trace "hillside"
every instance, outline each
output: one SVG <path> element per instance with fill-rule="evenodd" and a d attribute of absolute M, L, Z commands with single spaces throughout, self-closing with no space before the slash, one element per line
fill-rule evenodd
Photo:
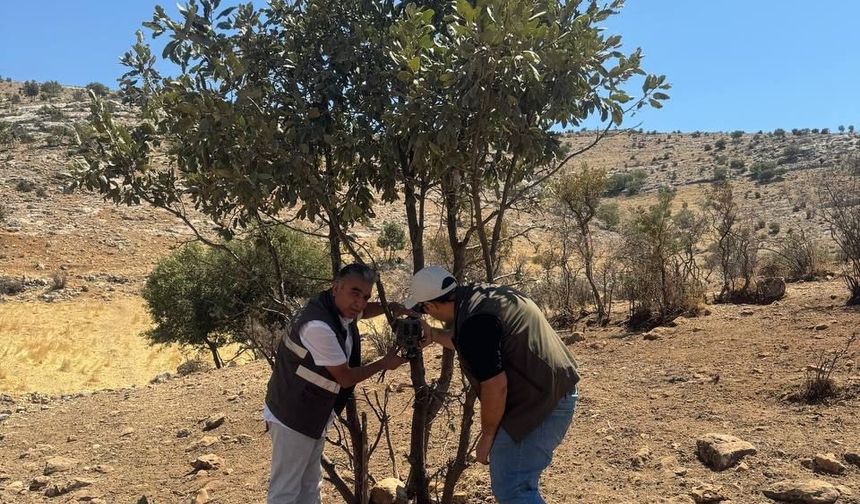
<path fill-rule="evenodd" d="M 139 334 L 152 324 L 138 292 L 155 262 L 192 236 L 168 214 L 146 207 L 116 207 L 96 195 L 66 190 L 76 148 L 69 127 L 87 116 L 87 103 L 70 88 L 53 101 L 13 100 L 21 84 L 0 82 L 0 125 L 16 135 L 0 148 L 0 502 L 135 502 L 144 495 L 152 502 L 260 502 L 265 493 L 270 445 L 259 416 L 269 368 L 261 362 L 149 382 L 192 356 L 174 348 L 150 348 Z M 848 461 L 860 456 L 860 342 L 840 360 L 834 375 L 844 392 L 829 404 L 810 406 L 790 401 L 822 353 L 841 348 L 860 325 L 860 310 L 841 306 L 846 292 L 840 280 L 830 277 L 819 282 L 789 284 L 786 299 L 768 306 L 711 305 L 701 317 L 679 319 L 674 326 L 643 334 L 627 332 L 619 325 L 585 331 L 584 340 L 569 344 L 583 371 L 581 398 L 573 426 L 543 482 L 548 502 L 626 503 L 693 502 L 691 495 L 712 490 L 724 498 L 694 502 L 772 503 L 761 492 L 784 480 L 820 479 L 838 486 L 839 503 L 860 502 L 860 468 Z M 737 185 L 743 210 L 761 222 L 763 239 L 774 240 L 793 229 L 804 229 L 833 252 L 825 224 L 815 209 L 815 181 L 858 149 L 857 134 L 656 133 L 625 131 L 612 134 L 576 160 L 617 173 L 642 171 L 645 176 L 639 193 L 609 198 L 624 211 L 651 202 L 659 186 L 675 186 L 679 203 L 700 204 L 717 168 L 725 167 Z M 731 434 L 753 444 L 757 452 L 724 472 L 711 471 L 696 459 L 696 440 L 708 433 Z M 407 442 L 409 410 L 408 372 L 402 369 L 366 389 L 393 389 L 394 436 L 402 458 Z M 470 467 L 460 486 L 467 502 L 492 502 L 486 467 Z M 371 238 L 385 220 L 403 221 L 400 206 L 386 206 L 358 235 Z M 842 476 L 807 469 L 813 456 L 830 453 L 845 467 Z M 769 183 L 760 183 L 747 176 L 754 165 L 769 162 L 786 172 Z M 218 470 L 194 472 L 190 462 L 208 452 L 225 459 Z M 409 271 L 403 265 L 382 273 L 395 294 L 401 289 Z M 432 468 L 451 453 L 443 437 L 432 440 Z M 546 218 L 541 215 L 518 214 L 510 226 L 516 231 Z M 387 477 L 387 459 L 380 450 L 373 462 L 377 478 Z M 575 133 L 564 138 L 575 149 L 591 141 L 590 133 Z M 206 418 L 224 413 L 225 423 L 209 432 L 201 430 Z M 524 243 L 518 252 L 528 257 L 537 253 L 537 245 Z M 324 502 L 340 502 L 331 486 L 325 485 Z M 80 477 L 81 488 L 64 487 Z M 131 112 L 116 105 L 124 121 Z M 59 471 L 45 476 L 46 463 Z"/>

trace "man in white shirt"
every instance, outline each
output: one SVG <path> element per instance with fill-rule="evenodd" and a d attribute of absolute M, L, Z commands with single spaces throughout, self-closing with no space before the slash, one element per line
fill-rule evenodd
<path fill-rule="evenodd" d="M 268 385 L 263 415 L 268 425 L 273 447 L 271 477 L 268 498 L 268 504 L 318 504 L 321 478 L 320 463 L 327 428 L 335 414 L 340 413 L 351 395 L 354 385 L 382 371 L 395 369 L 407 361 L 398 355 L 395 348 L 373 363 L 362 366 L 360 358 L 360 337 L 356 323 L 359 318 L 371 318 L 384 313 L 381 304 L 369 302 L 377 274 L 366 265 L 352 264 L 342 268 L 333 281 L 332 288 L 312 298 L 294 320 L 292 329 L 279 344 L 272 375 Z M 405 310 L 401 305 L 391 304 L 392 308 L 399 313 Z"/>

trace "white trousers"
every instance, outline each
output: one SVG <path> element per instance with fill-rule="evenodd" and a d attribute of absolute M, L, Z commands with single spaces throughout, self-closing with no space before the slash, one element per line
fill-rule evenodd
<path fill-rule="evenodd" d="M 272 442 L 272 458 L 270 483 L 267 500 L 267 504 L 320 504 L 321 468 L 321 461 L 325 440 L 324 436 L 319 439 L 313 439 L 276 422 L 267 422 Z"/>

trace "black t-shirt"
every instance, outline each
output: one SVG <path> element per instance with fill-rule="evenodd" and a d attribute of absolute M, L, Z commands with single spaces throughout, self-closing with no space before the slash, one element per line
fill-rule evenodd
<path fill-rule="evenodd" d="M 480 382 L 493 378 L 503 371 L 501 348 L 503 330 L 499 318 L 488 314 L 481 314 L 470 317 L 463 323 L 462 327 L 456 336 L 456 342 L 460 357 L 467 365 L 476 379 Z"/>

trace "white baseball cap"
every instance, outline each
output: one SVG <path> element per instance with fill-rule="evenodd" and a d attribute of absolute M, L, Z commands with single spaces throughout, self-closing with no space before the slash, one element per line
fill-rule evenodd
<path fill-rule="evenodd" d="M 435 299 L 454 290 L 458 285 L 453 275 L 444 268 L 437 266 L 427 266 L 414 274 L 411 284 L 410 294 L 404 302 L 404 306 L 409 309 L 413 309 L 419 303 Z"/>

